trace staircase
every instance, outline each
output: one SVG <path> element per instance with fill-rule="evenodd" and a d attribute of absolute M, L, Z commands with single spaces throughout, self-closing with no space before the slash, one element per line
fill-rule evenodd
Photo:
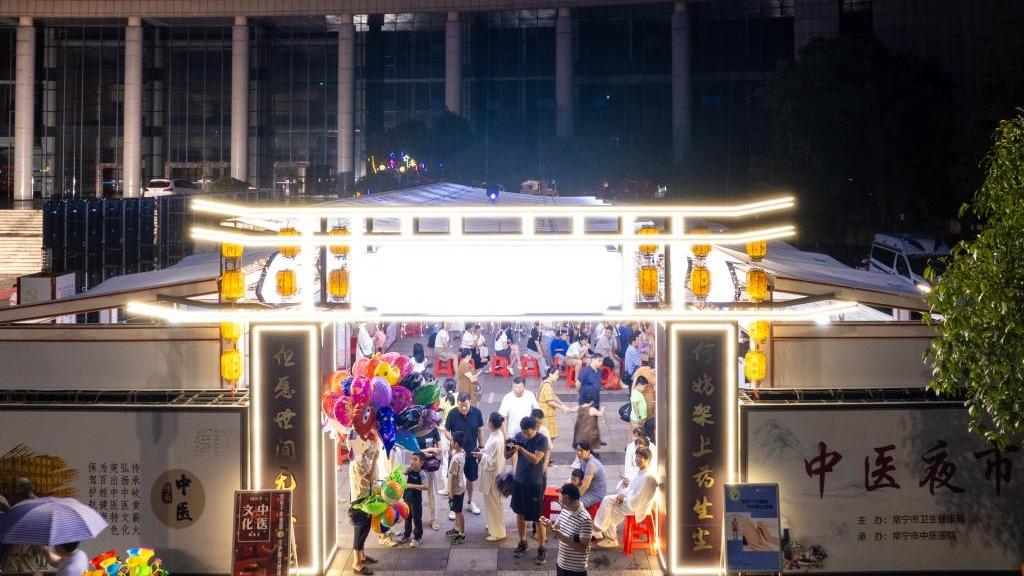
<path fill-rule="evenodd" d="M 42 230 L 43 214 L 41 210 L 8 210 L 0 210 L 0 289 L 11 288 L 18 277 L 39 272 L 42 268 Z"/>

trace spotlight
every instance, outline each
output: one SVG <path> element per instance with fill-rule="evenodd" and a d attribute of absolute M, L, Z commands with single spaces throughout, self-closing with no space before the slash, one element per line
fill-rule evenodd
<path fill-rule="evenodd" d="M 487 188 L 487 192 L 486 192 L 488 200 L 492 204 L 498 202 L 499 192 L 499 187 L 496 185 L 492 185 Z"/>

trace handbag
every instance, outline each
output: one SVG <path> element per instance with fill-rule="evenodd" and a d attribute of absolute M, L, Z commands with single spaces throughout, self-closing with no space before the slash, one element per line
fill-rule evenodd
<path fill-rule="evenodd" d="M 628 403 L 621 405 L 618 411 L 619 416 L 622 421 L 627 422 L 631 422 L 631 403 Z"/>
<path fill-rule="evenodd" d="M 432 455 L 426 458 L 423 464 L 423 469 L 429 472 L 435 472 L 441 469 L 442 462 L 440 458 Z"/>
<path fill-rule="evenodd" d="M 513 474 L 507 471 L 498 475 L 496 479 L 496 486 L 502 497 L 510 497 L 513 489 Z"/>

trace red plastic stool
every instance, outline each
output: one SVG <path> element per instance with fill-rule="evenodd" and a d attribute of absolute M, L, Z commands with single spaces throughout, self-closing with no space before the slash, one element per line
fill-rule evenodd
<path fill-rule="evenodd" d="M 570 389 L 574 389 L 576 386 L 576 370 L 575 366 L 571 365 L 567 365 L 565 369 L 565 374 L 567 386 Z"/>
<path fill-rule="evenodd" d="M 439 357 L 435 358 L 434 369 L 434 377 L 440 377 L 444 376 L 449 377 L 455 377 L 454 359 L 443 359 Z"/>
<path fill-rule="evenodd" d="M 521 376 L 525 378 L 532 376 L 537 378 L 541 378 L 539 362 L 537 358 L 530 356 L 524 356 L 521 360 Z"/>
<path fill-rule="evenodd" d="M 550 518 L 552 514 L 560 511 L 559 498 L 559 488 L 552 486 L 548 486 L 545 490 L 543 498 L 542 509 L 542 517 Z M 558 505 L 558 509 L 554 508 Z"/>
<path fill-rule="evenodd" d="M 623 541 L 623 554 L 627 556 L 631 555 L 634 548 L 640 549 L 647 548 L 652 555 L 656 553 L 653 520 L 650 514 L 638 523 L 633 515 L 630 515 L 625 518 Z"/>
<path fill-rule="evenodd" d="M 592 520 L 595 518 L 600 507 L 601 503 L 600 501 L 587 508 L 587 510 Z"/>
<path fill-rule="evenodd" d="M 495 355 L 491 361 L 491 372 L 493 376 L 510 377 L 511 373 L 509 369 L 510 365 L 509 359 L 503 356 Z"/>

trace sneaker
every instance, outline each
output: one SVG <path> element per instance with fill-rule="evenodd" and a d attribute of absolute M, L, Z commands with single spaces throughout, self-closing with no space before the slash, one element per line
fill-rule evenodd
<path fill-rule="evenodd" d="M 448 515 L 448 519 L 454 521 L 456 517 L 456 515 L 454 511 L 449 511 Z"/>
<path fill-rule="evenodd" d="M 525 555 L 526 550 L 527 552 L 528 545 L 526 541 L 520 541 L 513 553 L 514 558 L 520 558 Z"/>
<path fill-rule="evenodd" d="M 440 495 L 445 496 L 449 495 L 448 494 L 448 490 L 446 489 L 439 489 L 437 493 Z"/>
<path fill-rule="evenodd" d="M 395 537 L 387 539 L 389 540 L 385 544 L 385 546 L 390 547 L 396 547 L 401 545 L 405 543 L 408 539 L 403 535 Z"/>
<path fill-rule="evenodd" d="M 383 534 L 379 536 L 378 541 L 379 544 L 385 547 L 394 547 L 395 543 L 389 534 Z"/>
<path fill-rule="evenodd" d="M 475 504 L 476 503 L 471 501 L 469 504 L 469 511 L 477 515 L 481 514 L 481 509 Z"/>
<path fill-rule="evenodd" d="M 463 544 L 466 540 L 466 535 L 462 533 L 459 533 L 452 537 L 451 542 L 452 545 L 456 545 Z"/>
<path fill-rule="evenodd" d="M 539 547 L 537 556 L 535 560 L 535 564 L 540 565 L 546 564 L 546 547 Z"/>
<path fill-rule="evenodd" d="M 500 541 L 505 539 L 505 537 L 501 537 L 492 535 L 489 535 L 484 539 L 489 542 L 493 542 Z"/>
<path fill-rule="evenodd" d="M 458 530 L 457 530 L 453 528 L 446 531 L 445 534 L 448 537 L 452 537 L 459 533 Z"/>
<path fill-rule="evenodd" d="M 606 538 L 601 540 L 598 544 L 599 547 L 604 548 L 616 548 L 619 544 L 615 538 Z"/>
<path fill-rule="evenodd" d="M 421 543 L 421 541 L 417 539 L 413 539 L 410 543 L 410 547 L 412 548 L 416 548 L 420 547 Z"/>

